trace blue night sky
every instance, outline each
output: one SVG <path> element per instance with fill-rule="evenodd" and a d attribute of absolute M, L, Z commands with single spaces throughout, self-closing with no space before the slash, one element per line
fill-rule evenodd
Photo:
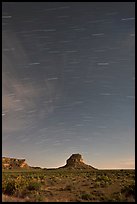
<path fill-rule="evenodd" d="M 81 2 L 76 3 L 72 2 L 19 2 L 5 3 L 2 4 L 2 135 L 2 152 L 3 156 L 21 158 L 25 158 L 28 164 L 32 166 L 51 167 L 58 167 L 64 165 L 69 156 L 74 153 L 80 153 L 86 163 L 97 168 L 134 168 L 135 162 L 135 50 L 135 2 L 101 2 L 89 2 L 85 3 Z"/>

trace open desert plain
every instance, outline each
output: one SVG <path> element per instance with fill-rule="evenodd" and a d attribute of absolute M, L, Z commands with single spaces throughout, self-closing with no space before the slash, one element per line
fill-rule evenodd
<path fill-rule="evenodd" d="M 7 168 L 6 163 L 3 162 L 3 166 L 2 179 L 2 202 L 57 202 L 115 202 L 135 202 L 135 170 L 129 170 L 125 169 L 117 170 L 100 170 L 92 167 L 92 166 L 85 164 L 80 154 L 73 154 L 67 161 L 65 166 L 59 168 L 53 169 L 43 169 L 35 167 L 29 167 L 25 162 L 25 160 L 17 160 L 9 159 L 10 163 L 9 168 Z"/>

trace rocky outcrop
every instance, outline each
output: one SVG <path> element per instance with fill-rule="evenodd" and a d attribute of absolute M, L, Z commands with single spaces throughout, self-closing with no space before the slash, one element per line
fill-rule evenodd
<path fill-rule="evenodd" d="M 19 159 L 13 158 L 3 157 L 2 160 L 2 168 L 5 169 L 12 169 L 25 168 L 29 168 L 28 164 L 27 164 L 25 159 Z"/>
<path fill-rule="evenodd" d="M 84 163 L 84 160 L 83 160 L 81 155 L 79 154 L 72 154 L 70 158 L 66 161 L 66 165 L 62 167 L 59 168 L 63 168 L 75 169 L 79 169 L 83 170 L 84 169 L 95 170 L 97 169 L 93 167 Z"/>

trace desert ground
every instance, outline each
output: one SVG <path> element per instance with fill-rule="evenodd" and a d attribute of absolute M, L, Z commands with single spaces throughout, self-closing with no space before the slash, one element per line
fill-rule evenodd
<path fill-rule="evenodd" d="M 98 170 L 94 171 L 90 170 L 81 170 L 59 169 L 47 169 L 37 170 L 39 169 L 27 170 L 22 169 L 20 170 L 3 170 L 2 175 L 2 201 L 5 202 L 72 202 L 116 202 L 121 201 L 130 202 L 135 202 L 135 170 Z"/>

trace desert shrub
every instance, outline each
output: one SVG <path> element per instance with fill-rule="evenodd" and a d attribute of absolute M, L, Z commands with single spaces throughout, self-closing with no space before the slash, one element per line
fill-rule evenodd
<path fill-rule="evenodd" d="M 102 181 L 100 184 L 101 187 L 105 187 L 109 185 L 109 182 L 107 181 Z"/>
<path fill-rule="evenodd" d="M 96 177 L 98 178 L 95 179 L 95 183 L 96 181 L 95 187 L 100 187 L 98 186 L 105 187 L 110 184 L 112 183 L 110 178 L 108 176 L 104 175 L 100 175 Z"/>
<path fill-rule="evenodd" d="M 127 171 L 126 176 L 130 176 L 130 173 L 128 172 Z"/>
<path fill-rule="evenodd" d="M 126 196 L 129 197 L 127 196 L 131 196 L 135 197 L 135 183 L 133 183 L 127 186 L 125 186 L 121 189 L 121 193 L 125 193 Z"/>
<path fill-rule="evenodd" d="M 102 181 L 107 182 L 111 180 L 108 176 L 104 175 L 101 176 L 100 174 L 96 179 L 96 181 Z"/>
<path fill-rule="evenodd" d="M 28 178 L 25 174 L 24 176 L 20 174 L 20 175 L 15 178 L 14 176 L 13 180 L 11 177 L 6 178 L 8 179 L 3 179 L 2 186 L 2 192 L 5 194 L 9 195 L 13 195 L 13 194 L 18 197 L 24 197 L 30 193 L 29 191 L 32 190 L 39 190 L 40 184 L 38 182 L 34 182 L 32 178 Z"/>
<path fill-rule="evenodd" d="M 33 191 L 34 190 L 39 190 L 41 187 L 41 183 L 32 181 L 28 183 L 30 184 L 27 185 L 27 190 Z"/>
<path fill-rule="evenodd" d="M 3 190 L 2 188 L 3 192 L 4 193 L 8 195 L 13 195 L 15 191 L 16 187 L 15 189 L 15 181 L 14 180 L 10 180 L 10 181 L 5 182 L 3 188 L 2 186 Z"/>
<path fill-rule="evenodd" d="M 96 182 L 94 185 L 94 188 L 100 187 L 101 182 L 97 181 Z"/>
<path fill-rule="evenodd" d="M 44 175 L 40 175 L 39 177 L 42 181 L 45 177 Z"/>
<path fill-rule="evenodd" d="M 86 178 L 90 178 L 92 174 L 88 172 L 87 174 L 86 172 L 86 176 L 85 174 Z"/>
<path fill-rule="evenodd" d="M 82 194 L 81 197 L 83 200 L 90 200 L 94 198 L 95 197 L 90 194 L 86 193 L 84 194 Z"/>
<path fill-rule="evenodd" d="M 15 186 L 17 190 L 20 190 L 26 188 L 28 184 L 29 180 L 26 178 L 22 176 L 18 176 L 15 181 Z"/>

